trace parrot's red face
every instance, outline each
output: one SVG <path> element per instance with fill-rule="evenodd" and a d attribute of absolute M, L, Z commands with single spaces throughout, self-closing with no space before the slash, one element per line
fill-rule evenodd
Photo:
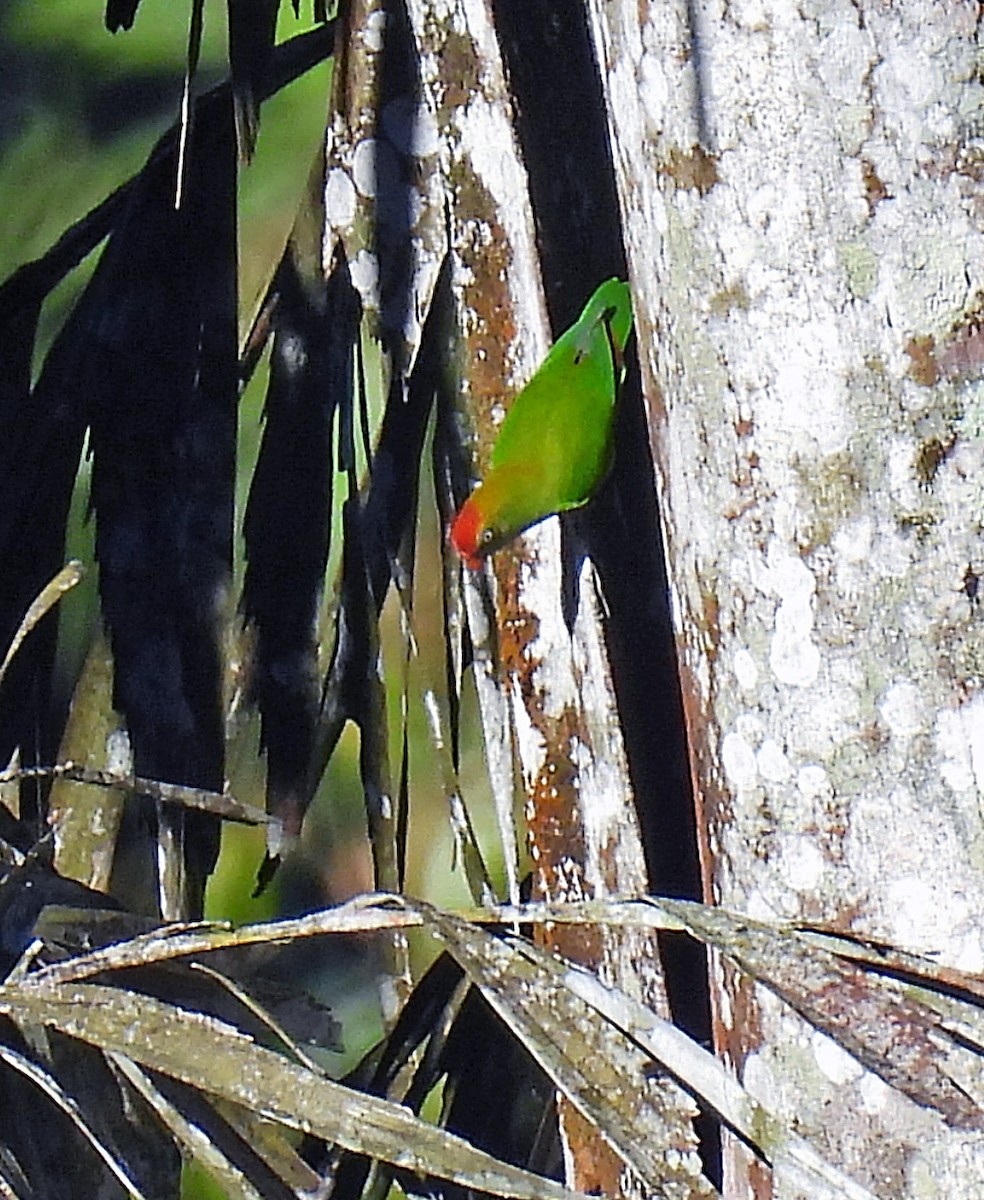
<path fill-rule="evenodd" d="M 483 541 L 483 517 L 473 497 L 465 502 L 452 523 L 449 534 L 450 543 L 469 568 L 476 570 L 482 566 L 481 546 Z"/>
<path fill-rule="evenodd" d="M 535 472 L 526 461 L 519 464 L 493 468 L 462 506 L 452 523 L 449 532 L 449 542 L 470 569 L 477 570 L 488 556 L 505 545 L 520 532 L 544 515 L 536 509 L 530 514 L 527 502 L 531 481 L 536 478 Z"/>

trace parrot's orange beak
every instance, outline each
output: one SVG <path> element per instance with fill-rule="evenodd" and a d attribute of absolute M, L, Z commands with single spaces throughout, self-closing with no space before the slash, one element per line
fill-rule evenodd
<path fill-rule="evenodd" d="M 449 533 L 449 539 L 452 546 L 470 569 L 477 570 L 482 566 L 482 558 L 478 552 L 479 540 L 482 527 L 482 519 L 479 509 L 471 497 L 464 504 L 452 522 Z"/>

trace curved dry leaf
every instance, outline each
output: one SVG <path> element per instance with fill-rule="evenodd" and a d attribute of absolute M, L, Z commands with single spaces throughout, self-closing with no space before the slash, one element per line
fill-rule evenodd
<path fill-rule="evenodd" d="M 263 1196 L 198 1125 L 191 1121 L 154 1085 L 153 1080 L 130 1059 L 118 1053 L 109 1053 L 107 1057 L 133 1088 L 140 1095 L 187 1153 L 195 1158 L 221 1188 L 228 1200 L 263 1200 Z"/>
<path fill-rule="evenodd" d="M 568 1099 L 601 1133 L 648 1190 L 671 1200 L 714 1196 L 715 1190 L 701 1174 L 693 1128 L 680 1115 L 688 1107 L 693 1117 L 697 1111 L 672 1081 L 652 1076 L 650 1056 L 613 1029 L 611 1023 L 565 985 L 560 961 L 517 939 L 503 940 L 476 926 L 422 904 L 413 905 L 499 1015 Z"/>
<path fill-rule="evenodd" d="M 290 942 L 301 938 L 336 933 L 363 933 L 408 928 L 422 924 L 421 917 L 394 906 L 395 897 L 370 895 L 356 898 L 334 908 L 291 920 L 259 923 L 234 930 L 225 923 L 201 922 L 170 925 L 71 959 L 43 967 L 30 977 L 32 986 L 46 986 L 79 981 L 107 971 L 150 965 L 175 958 L 252 945 Z"/>
<path fill-rule="evenodd" d="M 951 1075 L 954 1069 L 963 1073 L 973 1064 L 965 1057 L 961 1068 L 958 1042 L 941 1027 L 938 1013 L 921 999 L 917 989 L 867 966 L 848 960 L 809 940 L 793 927 L 769 924 L 736 915 L 725 910 L 681 902 L 662 905 L 683 915 L 688 931 L 708 945 L 716 947 L 755 980 L 777 995 L 812 1025 L 832 1038 L 859 1062 L 914 1101 L 937 1110 L 952 1127 L 981 1128 L 984 1123 L 984 1110 Z"/>
<path fill-rule="evenodd" d="M 765 1156 L 776 1172 L 782 1171 L 808 1180 L 809 1195 L 835 1195 L 842 1200 L 874 1200 L 873 1195 L 830 1163 L 749 1094 L 720 1061 L 676 1027 L 619 990 L 604 986 L 596 977 L 573 965 L 562 968 L 564 984 L 640 1046 L 714 1109 L 722 1119 Z"/>
<path fill-rule="evenodd" d="M 720 908 L 687 901 L 651 897 L 639 901 L 531 906 L 499 909 L 496 919 L 504 923 L 610 924 L 684 932 L 720 952 L 887 1083 L 920 1104 L 935 1109 L 955 1128 L 980 1128 L 984 1123 L 984 989 L 980 978 L 897 949 L 832 931 L 759 921 Z"/>
<path fill-rule="evenodd" d="M 71 1121 L 128 1194 L 139 1200 L 146 1200 L 145 1195 L 130 1178 L 111 1151 L 105 1146 L 86 1121 L 76 1103 L 50 1074 L 31 1061 L 7 1046 L 0 1043 L 0 1060 L 34 1083 Z"/>
<path fill-rule="evenodd" d="M 980 1128 L 984 1121 L 984 984 L 979 978 L 896 949 L 832 931 L 759 921 L 716 907 L 680 900 L 649 898 L 641 901 L 534 906 L 499 910 L 500 921 L 615 924 L 684 932 L 726 956 L 751 978 L 774 993 L 814 1027 L 829 1036 L 860 1063 L 919 1104 L 934 1108 L 955 1128 Z"/>
<path fill-rule="evenodd" d="M 25 984 L 0 987 L 0 1012 L 14 1020 L 37 1023 L 92 1044 L 107 1053 L 118 1054 L 206 1092 L 245 1107 L 262 1116 L 421 1176 L 435 1175 L 478 1190 L 521 1200 L 570 1200 L 576 1194 L 554 1182 L 513 1167 L 416 1118 L 400 1105 L 372 1097 L 328 1080 L 254 1043 L 248 1036 L 220 1021 L 147 997 L 99 985 L 40 986 Z"/>
<path fill-rule="evenodd" d="M 649 1178 L 656 1168 L 652 1137 L 638 1138 L 638 1120 L 651 1132 L 659 1127 L 659 1115 L 611 1104 L 622 1087 L 626 1106 L 648 1077 L 647 1061 L 650 1054 L 764 1153 L 777 1169 L 794 1170 L 829 1182 L 840 1174 L 746 1094 L 724 1067 L 678 1030 L 635 1001 L 526 944 L 494 939 L 474 923 L 609 923 L 688 932 L 727 955 L 807 1019 L 896 1086 L 925 1103 L 958 1101 L 957 1115 L 978 1119 L 984 1090 L 984 1026 L 979 1000 L 980 980 L 947 968 L 937 977 L 932 963 L 886 948 L 760 922 L 688 902 L 657 900 L 636 902 L 541 905 L 468 913 L 472 923 L 421 904 L 408 911 L 403 900 L 386 896 L 369 896 L 299 919 L 245 927 L 237 931 L 213 927 L 174 927 L 39 969 L 22 982 L 21 993 L 48 994 L 50 987 L 111 970 L 232 947 L 335 933 L 399 928 L 424 923 L 449 947 L 499 1013 L 558 1084 L 587 1113 Z M 566 987 L 602 1013 L 648 1053 L 614 1047 L 612 1031 L 561 994 Z M 886 1023 L 878 1042 L 868 1037 L 868 1022 L 845 1034 L 840 1021 L 849 1000 Z M 844 1195 L 867 1195 L 848 1180 Z"/>
<path fill-rule="evenodd" d="M 65 594 L 79 583 L 83 576 L 83 565 L 77 560 L 71 560 L 60 570 L 42 590 L 27 610 L 8 648 L 0 667 L 0 682 L 2 682 L 11 662 L 28 634 Z"/>
<path fill-rule="evenodd" d="M 469 930 L 466 920 L 515 926 L 522 924 L 609 924 L 688 933 L 731 958 L 753 978 L 776 993 L 807 1020 L 899 1090 L 939 1110 L 952 1121 L 973 1125 L 981 1120 L 981 1108 L 965 1093 L 982 1094 L 984 1085 L 970 1084 L 984 1069 L 968 1046 L 984 1045 L 979 979 L 888 948 L 866 949 L 863 943 L 781 925 L 770 925 L 690 902 L 650 899 L 645 901 L 504 907 L 497 910 L 474 909 L 453 919 L 462 930 Z M 305 937 L 409 927 L 431 922 L 438 910 L 408 911 L 399 897 L 363 896 L 343 905 L 294 920 L 245 926 L 240 929 L 172 927 L 40 969 L 30 978 L 40 984 L 78 980 L 106 971 L 245 945 L 289 941 Z M 854 1026 L 860 1002 L 870 1018 Z M 885 1025 L 871 1037 L 871 1022 Z"/>
<path fill-rule="evenodd" d="M 288 1200 L 302 1193 L 315 1194 L 322 1180 L 287 1141 L 284 1130 L 249 1113 L 238 1106 L 221 1101 L 210 1103 L 206 1097 L 188 1086 L 162 1076 L 152 1077 L 124 1055 L 110 1054 L 108 1058 L 119 1072 L 143 1098 L 185 1151 L 218 1183 L 226 1200 Z"/>

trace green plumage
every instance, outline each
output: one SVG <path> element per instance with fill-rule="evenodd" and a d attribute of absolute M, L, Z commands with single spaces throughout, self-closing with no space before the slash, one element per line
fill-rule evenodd
<path fill-rule="evenodd" d="M 451 532 L 452 543 L 469 562 L 497 548 L 524 529 L 547 516 L 584 505 L 594 495 L 610 468 L 617 394 L 624 371 L 623 355 L 632 327 L 631 299 L 627 283 L 613 278 L 598 286 L 576 323 L 559 338 L 531 380 L 517 396 L 502 425 L 493 451 L 488 476 L 459 513 Z"/>

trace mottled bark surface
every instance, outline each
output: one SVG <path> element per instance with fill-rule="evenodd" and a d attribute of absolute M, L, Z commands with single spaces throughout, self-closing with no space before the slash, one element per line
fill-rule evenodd
<path fill-rule="evenodd" d="M 551 341 L 528 176 L 516 130 L 516 115 L 491 4 L 411 2 L 404 32 L 399 6 L 369 0 L 360 6 L 336 78 L 336 109 L 330 125 L 326 196 L 330 246 L 344 245 L 355 287 L 378 324 L 396 388 L 417 354 L 421 314 L 429 306 L 441 257 L 447 252 L 456 309 L 459 422 L 481 470 L 507 405 L 545 355 Z M 466 573 L 461 582 L 475 662 L 475 675 L 512 894 L 518 895 L 513 807 L 517 784 L 525 794 L 537 893 L 554 898 L 643 894 L 646 870 L 603 628 L 604 601 L 595 571 L 587 560 L 574 574 L 575 596 L 565 615 L 557 521 L 532 532 L 477 579 Z M 666 1000 L 653 936 L 600 929 L 572 938 L 563 934 L 564 949 L 662 1008 Z M 621 1165 L 599 1140 L 569 1129 L 572 1175 L 588 1188 L 603 1183 L 609 1195 L 617 1188 Z M 694 1139 L 689 1124 L 690 1104 L 680 1093 L 677 1145 L 689 1162 Z M 591 277 L 587 291 L 569 299 L 575 313 L 599 277 Z M 680 1195 L 700 1194 L 698 1181 L 681 1183 Z"/>
<path fill-rule="evenodd" d="M 593 21 L 605 72 L 654 457 L 663 507 L 694 770 L 702 813 L 704 874 L 707 899 L 757 915 L 825 922 L 888 940 L 976 972 L 984 968 L 981 798 L 984 791 L 984 653 L 976 581 L 984 569 L 980 315 L 984 293 L 979 5 L 968 3 L 683 3 L 646 6 L 594 0 Z M 984 1175 L 984 1148 L 978 1135 L 949 1133 L 938 1118 L 901 1097 L 748 981 L 729 971 L 717 977 L 717 1040 L 753 1091 L 829 1149 L 830 1156 L 880 1196 L 974 1196 Z M 769 1172 L 736 1151 L 727 1157 L 727 1195 L 770 1195 Z M 776 1195 L 800 1196 L 796 1181 L 776 1179 Z"/>
<path fill-rule="evenodd" d="M 646 888 L 645 867 L 602 629 L 602 599 L 589 563 L 577 578 L 577 616 L 572 629 L 565 623 L 557 521 L 530 532 L 480 580 L 463 578 L 478 661 L 493 664 L 479 683 L 486 728 L 492 743 L 501 738 L 503 714 L 511 724 L 525 796 L 536 893 L 551 898 L 641 894 Z M 420 53 L 423 93 L 445 138 L 441 161 L 450 207 L 449 234 L 460 307 L 462 391 L 479 439 L 481 461 L 507 405 L 541 360 L 550 344 L 528 180 L 514 129 L 515 117 L 489 6 L 446 3 L 409 6 Z M 664 1002 L 659 960 L 652 940 L 600 930 L 571 937 L 555 934 L 556 947 L 661 1006 Z M 562 1111 L 572 1183 L 617 1195 L 622 1166 L 607 1147 L 565 1106 Z M 482 622 L 480 592 L 490 586 L 498 618 L 493 629 Z M 694 1144 L 685 1120 L 679 1127 L 679 1148 Z M 695 1183 L 681 1185 L 681 1195 L 700 1194 Z"/>

